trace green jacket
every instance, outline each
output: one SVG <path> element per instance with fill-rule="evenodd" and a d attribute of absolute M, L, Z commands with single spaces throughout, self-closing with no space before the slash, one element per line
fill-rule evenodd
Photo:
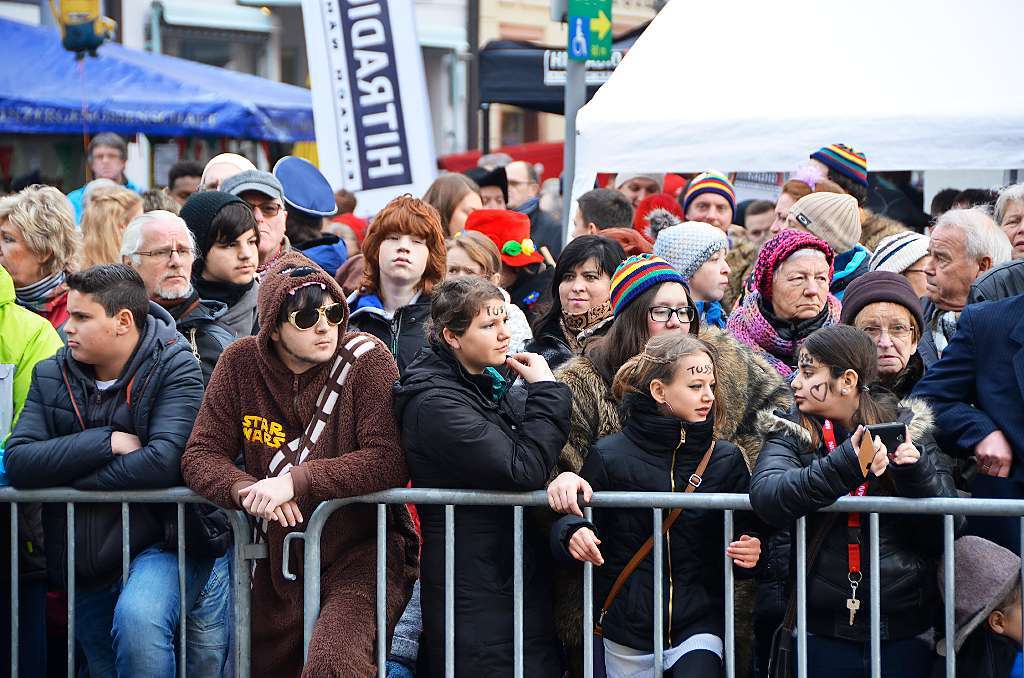
<path fill-rule="evenodd" d="M 57 332 L 46 319 L 16 304 L 13 280 L 4 268 L 0 267 L 0 443 L 5 441 L 17 420 L 26 399 L 31 382 L 34 366 L 39 362 L 54 355 L 63 344 Z"/>

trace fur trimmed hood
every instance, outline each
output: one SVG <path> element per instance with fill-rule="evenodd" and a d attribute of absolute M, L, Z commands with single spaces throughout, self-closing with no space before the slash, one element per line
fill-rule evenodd
<path fill-rule="evenodd" d="M 794 438 L 799 441 L 804 449 L 809 449 L 812 441 L 809 433 L 799 420 L 799 414 L 794 407 L 781 415 L 779 411 L 771 412 L 764 410 L 757 413 L 756 429 L 764 439 L 779 434 Z M 899 401 L 897 419 L 907 425 L 911 440 L 918 440 L 933 433 L 935 427 L 933 410 L 925 401 L 919 398 L 909 397 Z"/>

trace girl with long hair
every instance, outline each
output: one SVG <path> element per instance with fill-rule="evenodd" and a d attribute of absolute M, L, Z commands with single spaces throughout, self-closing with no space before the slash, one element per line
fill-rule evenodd
<path fill-rule="evenodd" d="M 549 505 L 558 512 L 571 513 L 553 526 L 552 543 L 558 553 L 595 565 L 594 603 L 601 630 L 606 673 L 611 678 L 649 674 L 653 667 L 653 591 L 655 571 L 663 578 L 665 631 L 664 656 L 665 676 L 716 678 L 721 675 L 724 646 L 724 577 L 721 565 L 722 551 L 732 558 L 740 573 L 749 575 L 760 558 L 760 539 L 749 534 L 755 522 L 750 514 L 738 514 L 740 538 L 724 543 L 721 511 L 690 509 L 669 514 L 670 526 L 665 535 L 664 564 L 656 567 L 653 558 L 644 558 L 630 574 L 628 564 L 652 534 L 649 511 L 641 509 L 594 509 L 592 523 L 583 518 L 572 497 L 549 488 Z M 720 400 L 716 351 L 711 345 L 689 335 L 677 333 L 653 337 L 640 354 L 628 360 L 616 374 L 613 391 L 623 410 L 623 430 L 599 440 L 579 473 L 585 497 L 593 491 L 618 490 L 658 492 L 747 493 L 751 476 L 740 448 L 714 436 L 715 422 L 727 416 Z M 626 569 L 627 578 L 616 596 L 609 598 L 613 586 Z"/>

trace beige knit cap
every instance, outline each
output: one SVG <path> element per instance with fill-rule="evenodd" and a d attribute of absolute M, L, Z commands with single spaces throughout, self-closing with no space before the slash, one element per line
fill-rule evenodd
<path fill-rule="evenodd" d="M 810 194 L 798 200 L 789 210 L 789 214 L 799 226 L 825 241 L 834 249 L 837 255 L 850 251 L 859 241 L 862 233 L 859 207 L 856 199 L 852 196 L 845 194 L 822 192 Z"/>

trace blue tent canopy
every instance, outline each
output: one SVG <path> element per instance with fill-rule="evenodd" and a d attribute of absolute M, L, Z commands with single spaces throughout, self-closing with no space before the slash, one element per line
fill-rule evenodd
<path fill-rule="evenodd" d="M 90 133 L 108 131 L 129 134 L 141 133 L 159 136 L 213 136 L 290 142 L 315 139 L 310 91 L 301 88 L 174 57 L 128 49 L 117 43 L 107 43 L 98 50 L 98 58 L 89 57 L 77 64 L 72 53 L 62 47 L 59 32 L 0 19 L 0 43 L 4 56 L 0 61 L 0 133 L 57 134 L 77 134 L 83 132 L 83 115 Z"/>

